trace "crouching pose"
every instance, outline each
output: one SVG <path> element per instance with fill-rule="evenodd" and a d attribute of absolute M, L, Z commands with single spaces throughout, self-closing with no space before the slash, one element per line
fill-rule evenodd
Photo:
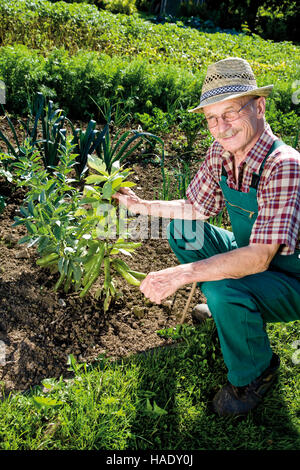
<path fill-rule="evenodd" d="M 279 366 L 279 358 L 271 349 L 265 326 L 267 322 L 286 322 L 300 320 L 300 154 L 276 137 L 265 119 L 265 102 L 274 85 L 258 87 L 250 65 L 245 60 L 238 58 L 227 58 L 209 66 L 203 85 L 200 105 L 190 112 L 203 112 L 214 141 L 198 171 L 187 189 L 187 198 L 183 200 L 165 201 L 150 201 L 140 199 L 130 188 L 124 188 L 116 196 L 120 203 L 136 213 L 172 218 L 168 228 L 168 238 L 170 246 L 180 263 L 176 266 L 148 274 L 140 286 L 141 290 L 146 297 L 158 304 L 184 285 L 197 282 L 208 303 L 201 309 L 213 317 L 216 324 L 224 360 L 228 370 L 228 382 L 216 395 L 213 401 L 214 410 L 221 416 L 247 413 L 257 405 L 274 382 Z M 232 225 L 232 232 L 214 226 L 204 221 L 220 213 L 226 207 Z"/>

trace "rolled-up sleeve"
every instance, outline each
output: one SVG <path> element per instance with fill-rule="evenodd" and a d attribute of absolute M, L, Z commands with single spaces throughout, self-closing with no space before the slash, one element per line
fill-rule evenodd
<path fill-rule="evenodd" d="M 258 188 L 258 215 L 253 227 L 250 239 L 250 243 L 267 243 L 265 244 L 277 243 L 282 245 L 280 252 L 283 255 L 288 255 L 294 253 L 297 244 L 299 240 L 300 224 L 300 159 L 299 154 L 290 147 L 286 146 L 284 150 L 278 152 L 267 167 L 266 166 Z"/>
<path fill-rule="evenodd" d="M 219 148 L 216 142 L 208 151 L 206 157 L 195 176 L 188 187 L 186 193 L 187 198 L 195 207 L 198 213 L 205 218 L 216 216 L 225 206 L 222 192 L 219 183 L 221 168 L 221 162 L 218 153 Z"/>

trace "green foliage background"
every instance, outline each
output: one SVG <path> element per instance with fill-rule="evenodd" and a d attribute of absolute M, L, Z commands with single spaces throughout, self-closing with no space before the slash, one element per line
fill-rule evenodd
<path fill-rule="evenodd" d="M 241 31 L 246 23 L 251 32 L 259 34 L 264 38 L 280 41 L 284 38 L 293 41 L 299 42 L 299 37 L 298 28 L 300 16 L 300 9 L 299 2 L 287 0 L 283 0 L 279 2 L 275 0 L 245 0 L 242 2 L 238 0 L 206 0 L 198 5 L 192 0 L 182 2 L 179 14 L 187 16 L 197 15 L 203 20 L 213 21 L 213 25 L 223 28 L 230 28 Z"/>
<path fill-rule="evenodd" d="M 20 114 L 27 112 L 28 102 L 37 91 L 42 91 L 45 96 L 57 102 L 71 117 L 88 119 L 93 116 L 99 118 L 97 105 L 107 98 L 113 103 L 122 101 L 131 114 L 148 112 L 151 116 L 154 109 L 174 113 L 179 109 L 188 108 L 198 104 L 202 85 L 207 65 L 228 56 L 239 56 L 249 61 L 257 78 L 258 85 L 275 84 L 274 92 L 268 102 L 267 117 L 274 130 L 292 137 L 299 125 L 299 104 L 293 103 L 291 98 L 297 87 L 296 83 L 300 78 L 300 47 L 289 42 L 273 42 L 256 35 L 243 34 L 207 33 L 185 26 L 182 22 L 161 24 L 155 24 L 136 15 L 113 14 L 84 3 L 51 2 L 38 0 L 22 1 L 0 0 L 0 78 L 6 83 L 7 111 Z M 289 116 L 288 122 L 282 113 Z"/>

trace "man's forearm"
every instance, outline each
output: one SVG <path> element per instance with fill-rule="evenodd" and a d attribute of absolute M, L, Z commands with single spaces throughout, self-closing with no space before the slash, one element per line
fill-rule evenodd
<path fill-rule="evenodd" d="M 198 282 L 216 281 L 231 278 L 235 279 L 262 272 L 268 269 L 269 264 L 279 248 L 277 244 L 268 245 L 258 244 L 253 244 L 246 247 L 235 249 L 231 251 L 213 256 L 207 259 L 185 264 L 178 265 L 155 272 L 150 272 L 141 284 L 140 289 L 152 302 L 159 303 L 164 299 L 173 294 L 180 288 L 187 284 Z"/>
<path fill-rule="evenodd" d="M 208 217 L 203 217 L 188 200 L 182 199 L 169 201 L 161 200 L 144 200 L 139 197 L 129 188 L 123 187 L 111 197 L 118 200 L 121 205 L 125 206 L 128 210 L 134 214 L 148 215 L 148 216 L 165 218 L 170 219 L 205 220 Z"/>
<path fill-rule="evenodd" d="M 278 245 L 249 245 L 249 246 L 241 248 L 224 253 L 215 255 L 207 259 L 178 266 L 180 273 L 180 277 L 182 277 L 183 285 L 197 281 L 198 282 L 214 281 L 229 278 L 241 278 L 245 276 L 265 271 L 268 267 L 273 257 L 278 249 Z"/>
<path fill-rule="evenodd" d="M 182 219 L 193 220 L 195 219 L 204 220 L 205 218 L 199 214 L 196 210 L 193 205 L 186 200 L 182 199 L 183 200 L 176 200 L 168 201 L 160 200 L 154 201 L 142 200 L 137 206 L 137 212 L 141 214 L 155 217 L 159 217 L 171 219 Z"/>

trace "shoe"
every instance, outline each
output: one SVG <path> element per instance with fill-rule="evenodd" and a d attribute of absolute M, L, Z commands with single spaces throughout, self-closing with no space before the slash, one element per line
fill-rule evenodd
<path fill-rule="evenodd" d="M 201 323 L 207 319 L 207 318 L 211 317 L 211 313 L 207 305 L 208 304 L 201 303 L 203 304 L 198 304 L 193 308 L 192 313 L 192 319 L 197 323 Z"/>
<path fill-rule="evenodd" d="M 280 359 L 274 352 L 269 367 L 256 379 L 246 386 L 241 387 L 237 387 L 228 382 L 215 396 L 213 400 L 213 408 L 215 412 L 219 414 L 219 416 L 227 416 L 242 415 L 246 414 L 253 409 L 262 401 L 263 397 L 273 384 L 275 382 L 280 364 Z"/>

